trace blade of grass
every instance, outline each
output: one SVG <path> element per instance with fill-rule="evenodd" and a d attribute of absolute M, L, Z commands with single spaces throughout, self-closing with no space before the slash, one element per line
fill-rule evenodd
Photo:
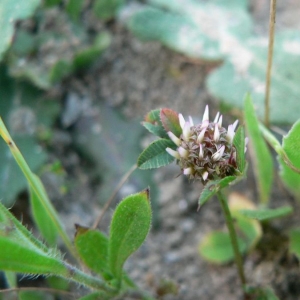
<path fill-rule="evenodd" d="M 10 135 L 1 118 L 0 119 L 0 134 L 9 147 L 12 154 L 23 173 L 32 189 L 36 194 L 40 201 L 43 207 L 48 213 L 49 217 L 57 229 L 59 235 L 60 235 L 66 246 L 69 250 L 74 256 L 76 259 L 77 255 L 76 252 L 59 219 L 56 211 L 50 201 L 45 197 L 44 192 L 41 187 L 37 182 L 35 176 L 36 176 L 30 169 L 19 149 L 17 147 Z"/>

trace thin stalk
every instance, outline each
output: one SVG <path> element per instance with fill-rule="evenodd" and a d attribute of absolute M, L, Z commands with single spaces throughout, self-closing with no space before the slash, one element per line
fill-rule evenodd
<path fill-rule="evenodd" d="M 92 228 L 95 229 L 97 228 L 102 219 L 103 218 L 104 214 L 110 205 L 112 201 L 115 197 L 118 192 L 132 173 L 136 170 L 137 166 L 135 163 L 125 175 L 124 175 L 115 189 L 113 193 L 107 201 L 101 213 L 98 217 L 94 223 Z"/>
<path fill-rule="evenodd" d="M 226 200 L 221 191 L 220 190 L 217 194 L 222 209 L 225 216 L 226 223 L 229 233 L 232 246 L 234 252 L 235 262 L 238 270 L 238 274 L 244 291 L 244 289 L 246 285 L 246 278 L 244 272 L 243 263 L 241 255 L 239 250 L 237 237 L 236 232 L 234 227 L 234 223 Z"/>
<path fill-rule="evenodd" d="M 49 200 L 44 197 L 44 192 L 38 184 L 36 184 L 35 174 L 32 172 L 23 156 L 11 137 L 3 122 L 0 117 L 0 134 L 9 147 L 11 152 L 20 168 L 25 176 L 29 184 L 32 188 L 38 197 L 42 205 L 47 212 L 52 221 L 55 225 L 59 234 L 64 242 L 69 251 L 73 254 L 75 258 L 77 257 L 76 252 L 60 221 L 57 214 L 55 209 Z"/>
<path fill-rule="evenodd" d="M 271 76 L 272 66 L 273 54 L 274 38 L 274 34 L 276 18 L 276 0 L 271 0 L 270 8 L 269 29 L 269 37 L 268 54 L 267 67 L 266 78 L 265 99 L 265 124 L 268 128 L 270 123 L 269 117 L 270 107 L 270 92 Z"/>

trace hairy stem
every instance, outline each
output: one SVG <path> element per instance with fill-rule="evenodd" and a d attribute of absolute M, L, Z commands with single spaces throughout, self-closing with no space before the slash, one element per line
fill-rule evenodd
<path fill-rule="evenodd" d="M 246 284 L 246 280 L 244 272 L 243 264 L 241 255 L 239 250 L 237 237 L 236 232 L 234 227 L 234 223 L 227 203 L 227 199 L 224 196 L 220 190 L 217 194 L 220 203 L 222 208 L 222 210 L 225 216 L 226 223 L 229 233 L 232 246 L 234 252 L 235 260 L 236 266 L 237 264 L 238 273 L 243 289 L 243 291 Z"/>

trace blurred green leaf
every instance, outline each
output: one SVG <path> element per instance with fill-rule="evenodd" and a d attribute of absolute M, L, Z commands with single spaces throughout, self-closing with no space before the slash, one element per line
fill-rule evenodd
<path fill-rule="evenodd" d="M 84 2 L 84 0 L 69 0 L 67 5 L 66 8 L 67 11 L 70 16 L 74 21 L 78 21 L 79 16 L 83 6 Z"/>
<path fill-rule="evenodd" d="M 75 53 L 73 63 L 73 69 L 76 71 L 89 67 L 102 53 L 110 44 L 111 42 L 111 36 L 106 32 L 104 32 L 97 35 L 92 45 L 82 50 Z"/>
<path fill-rule="evenodd" d="M 247 286 L 245 289 L 245 290 L 247 294 L 252 296 L 256 300 L 279 300 L 279 298 L 277 297 L 272 289 L 268 287 L 262 287 L 264 288 L 258 287 L 251 287 Z"/>
<path fill-rule="evenodd" d="M 250 140 L 250 147 L 254 150 L 251 152 L 254 166 L 253 167 L 260 196 L 260 200 L 262 204 L 268 203 L 272 184 L 273 180 L 273 162 L 271 154 L 260 132 L 258 120 L 255 113 L 254 108 L 251 97 L 247 93 L 245 100 L 245 108 L 244 115 L 247 132 Z"/>
<path fill-rule="evenodd" d="M 142 152 L 138 158 L 137 164 L 140 169 L 148 169 L 157 168 L 170 164 L 175 158 L 169 154 L 166 150 L 168 147 L 173 149 L 177 148 L 173 141 L 166 139 L 160 139 L 153 142 Z"/>
<path fill-rule="evenodd" d="M 38 196 L 31 185 L 29 185 L 30 195 L 30 205 L 34 220 L 38 228 L 44 239 L 45 239 L 49 246 L 55 247 L 57 244 L 58 231 L 56 225 L 53 221 L 51 216 L 49 215 L 49 211 L 45 209 L 44 205 L 41 202 Z M 50 203 L 50 201 L 42 183 L 40 179 L 36 176 L 34 176 L 35 180 L 35 183 L 43 193 L 43 197 Z"/>
<path fill-rule="evenodd" d="M 238 239 L 239 246 L 241 253 L 249 252 L 255 246 L 262 236 L 262 229 L 260 224 L 257 220 L 253 220 L 243 216 L 240 212 L 241 209 L 255 209 L 254 204 L 248 199 L 237 193 L 231 193 L 228 199 L 228 204 L 232 217 L 235 221 L 236 231 L 239 234 Z M 234 260 L 234 255 L 229 234 L 217 231 L 215 231 L 205 236 L 199 247 L 200 254 L 207 260 L 214 263 L 221 264 Z"/>
<path fill-rule="evenodd" d="M 44 30 L 39 30 L 34 34 L 23 31 L 18 34 L 14 45 L 8 55 L 8 65 L 11 76 L 29 81 L 41 89 L 47 90 L 64 79 L 72 73 L 90 67 L 93 62 L 95 62 L 109 45 L 111 40 L 110 35 L 106 32 L 102 32 L 91 40 L 90 36 L 80 24 L 71 21 L 66 14 L 60 13 L 57 18 L 57 24 L 63 24 L 64 30 L 55 25 L 50 29 L 45 29 L 42 20 L 47 19 L 47 11 L 42 11 L 38 28 L 44 28 Z M 72 1 L 68 3 L 67 9 L 70 9 L 79 4 L 80 0 Z M 74 16 L 79 12 L 70 11 Z M 45 47 L 47 44 L 47 51 L 42 52 Z"/>
<path fill-rule="evenodd" d="M 251 93 L 255 107 L 260 118 L 264 116 L 265 78 L 268 48 L 267 38 L 261 37 L 253 37 L 247 41 L 236 45 L 232 48 L 233 52 L 222 66 L 211 73 L 207 80 L 207 85 L 211 94 L 227 105 L 242 109 L 243 111 L 243 98 L 246 93 Z M 300 33 L 297 31 L 287 31 L 276 34 L 274 45 L 273 65 L 271 81 L 271 90 L 270 119 L 272 123 L 286 123 L 291 124 L 295 122 L 299 119 L 299 100 L 300 88 L 299 84 L 300 79 L 300 75 L 298 71 L 300 68 Z"/>
<path fill-rule="evenodd" d="M 129 19 L 127 23 L 128 28 L 136 35 L 143 40 L 158 40 L 167 47 L 191 57 L 207 60 L 218 61 L 224 59 L 236 44 L 242 43 L 249 37 L 252 30 L 252 24 L 250 16 L 244 5 L 239 4 L 238 1 L 219 1 L 215 3 L 212 1 L 206 2 L 199 2 L 192 0 L 181 1 L 173 0 L 153 0 L 149 1 L 152 6 L 145 6 L 135 12 Z M 234 22 L 231 21 L 234 17 Z"/>
<path fill-rule="evenodd" d="M 231 193 L 229 197 L 229 205 L 230 211 L 234 220 L 236 221 L 236 225 L 240 234 L 241 238 L 246 242 L 247 248 L 246 250 L 248 251 L 254 248 L 257 243 L 258 243 L 262 236 L 262 227 L 260 223 L 256 220 L 250 219 L 242 214 L 240 210 L 253 210 L 257 208 L 254 203 L 244 196 L 238 193 Z"/>
<path fill-rule="evenodd" d="M 260 221 L 264 221 L 276 218 L 278 218 L 286 216 L 292 213 L 293 212 L 293 208 L 290 206 L 285 206 L 275 209 L 267 209 L 247 210 L 240 210 L 240 213 L 245 216 L 252 219 L 256 219 Z"/>
<path fill-rule="evenodd" d="M 44 130 L 52 125 L 60 110 L 60 106 L 59 102 L 53 99 L 44 99 L 43 93 L 27 83 L 18 83 L 8 76 L 6 68 L 0 65 L 0 88 L 1 92 L 0 113 L 10 132 L 32 170 L 37 171 L 45 161 L 46 155 L 38 144 L 34 135 L 35 131 L 40 129 Z M 26 181 L 14 160 L 6 144 L 0 139 L 0 151 L 3 155 L 0 156 L 0 182 L 1 198 L 4 203 L 9 206 L 12 204 L 17 194 L 26 188 Z"/>
<path fill-rule="evenodd" d="M 75 241 L 74 239 L 76 249 L 81 259 L 85 264 L 87 266 L 93 271 L 101 275 L 104 275 L 104 278 L 106 278 L 109 272 L 108 261 L 108 238 L 104 234 L 97 230 L 93 229 L 86 228 L 76 224 L 76 230 Z"/>
<path fill-rule="evenodd" d="M 14 202 L 16 195 L 27 187 L 27 183 L 25 178 L 15 160 L 11 154 L 9 149 L 4 141 L 0 140 L 0 153 L 4 154 L 0 156 L 0 182 L 1 198 L 4 204 L 8 206 Z M 33 170 L 37 170 L 45 161 L 46 155 L 40 148 L 33 137 L 25 136 L 21 137 L 15 138 L 15 140 L 27 161 L 29 165 Z"/>
<path fill-rule="evenodd" d="M 1 40 L 0 47 L 0 61 L 2 60 L 5 52 L 10 46 L 12 42 L 13 38 L 14 30 L 14 25 L 17 20 L 22 20 L 30 17 L 34 12 L 39 5 L 41 0 L 26 0 L 28 1 L 16 0 L 13 1 L 9 0 L 2 0 L 0 7 L 0 42 Z"/>
<path fill-rule="evenodd" d="M 229 262 L 233 260 L 234 254 L 229 234 L 224 232 L 214 231 L 204 237 L 202 241 L 199 246 L 199 252 L 202 257 L 206 260 L 213 263 L 220 264 L 224 264 Z M 244 253 L 246 249 L 246 243 L 242 239 L 238 238 L 238 242 L 239 248 L 241 253 Z"/>
<path fill-rule="evenodd" d="M 298 120 L 292 127 L 288 134 L 283 138 L 282 145 L 283 149 L 291 163 L 297 168 L 300 169 L 300 155 L 299 151 L 300 147 L 300 120 Z M 280 176 L 286 187 L 300 200 L 300 175 L 292 170 L 283 162 L 282 158 L 278 157 L 278 160 L 280 164 Z"/>
<path fill-rule="evenodd" d="M 117 11 L 121 6 L 125 4 L 125 0 L 96 0 L 94 1 L 93 10 L 95 15 L 99 18 L 106 21 L 112 19 L 115 15 Z"/>
<path fill-rule="evenodd" d="M 110 227 L 109 250 L 109 261 L 112 274 L 119 280 L 121 279 L 123 265 L 129 256 L 141 246 L 145 239 L 150 229 L 151 223 L 151 208 L 149 196 L 149 190 L 148 190 L 129 196 L 122 200 L 115 210 Z"/>
<path fill-rule="evenodd" d="M 300 260 L 300 228 L 296 228 L 298 229 L 293 229 L 289 232 L 290 242 L 290 247 L 289 247 L 291 252 L 294 253 Z"/>

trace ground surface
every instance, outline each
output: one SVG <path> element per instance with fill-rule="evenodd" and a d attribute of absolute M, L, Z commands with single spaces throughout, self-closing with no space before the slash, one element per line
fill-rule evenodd
<path fill-rule="evenodd" d="M 103 188 L 100 176 L 76 141 L 79 133 L 84 135 L 86 130 L 101 130 L 101 104 L 120 111 L 127 120 L 138 120 L 151 109 L 162 107 L 168 107 L 200 120 L 206 104 L 209 104 L 211 117 L 215 116 L 219 106 L 218 101 L 210 97 L 205 87 L 205 77 L 212 67 L 201 63 L 195 63 L 167 49 L 155 42 L 143 43 L 131 35 L 120 25 L 113 23 L 98 25 L 108 29 L 113 35 L 112 45 L 105 54 L 103 60 L 87 74 L 68 80 L 62 87 L 66 105 L 68 98 L 76 98 L 73 103 L 80 103 L 80 112 L 76 114 L 71 127 L 63 126 L 62 120 L 72 114 L 65 105 L 55 131 L 52 154 L 54 158 L 60 159 L 69 176 L 66 182 L 69 186 L 69 192 L 63 196 L 59 191 L 60 182 L 49 174 L 45 174 L 43 179 L 70 235 L 74 234 L 74 223 L 90 226 L 101 211 L 99 197 Z M 174 165 L 155 171 L 154 180 L 158 187 L 159 195 L 156 200 L 159 208 L 159 222 L 156 229 L 152 231 L 141 249 L 131 257 L 126 265 L 127 270 L 140 286 L 154 295 L 164 281 L 172 282 L 177 288 L 177 294 L 166 295 L 161 299 L 180 300 L 211 299 L 209 300 L 241 299 L 241 295 L 236 268 L 232 263 L 224 266 L 215 266 L 204 261 L 198 254 L 198 244 L 207 233 L 214 229 L 224 229 L 224 222 L 218 202 L 214 198 L 197 213 L 197 200 L 202 188 L 201 184 L 186 181 L 181 177 L 177 178 L 178 170 Z M 266 234 L 258 247 L 245 257 L 245 268 L 247 278 L 252 285 L 270 285 L 281 299 L 289 300 L 300 299 L 300 273 L 298 263 L 287 251 L 286 235 L 288 228 L 297 223 L 296 217 L 273 222 L 269 227 L 264 228 Z M 299 28 L 299 3 L 291 0 L 278 5 L 278 26 L 291 26 Z M 256 30 L 262 32 L 266 29 L 268 21 L 268 1 L 254 1 L 252 6 L 253 14 L 257 22 Z M 282 188 L 277 178 L 276 187 L 272 194 L 272 206 L 288 204 L 295 206 L 299 214 L 299 204 Z M 238 191 L 253 201 L 257 198 L 251 163 L 247 180 L 237 186 Z M 140 187 L 125 184 L 121 192 L 121 196 L 137 191 Z M 101 224 L 101 229 L 107 229 L 107 223 L 111 215 L 114 204 Z M 266 254 L 266 244 L 273 249 Z M 225 122 L 229 123 L 234 119 L 231 115 Z"/>

